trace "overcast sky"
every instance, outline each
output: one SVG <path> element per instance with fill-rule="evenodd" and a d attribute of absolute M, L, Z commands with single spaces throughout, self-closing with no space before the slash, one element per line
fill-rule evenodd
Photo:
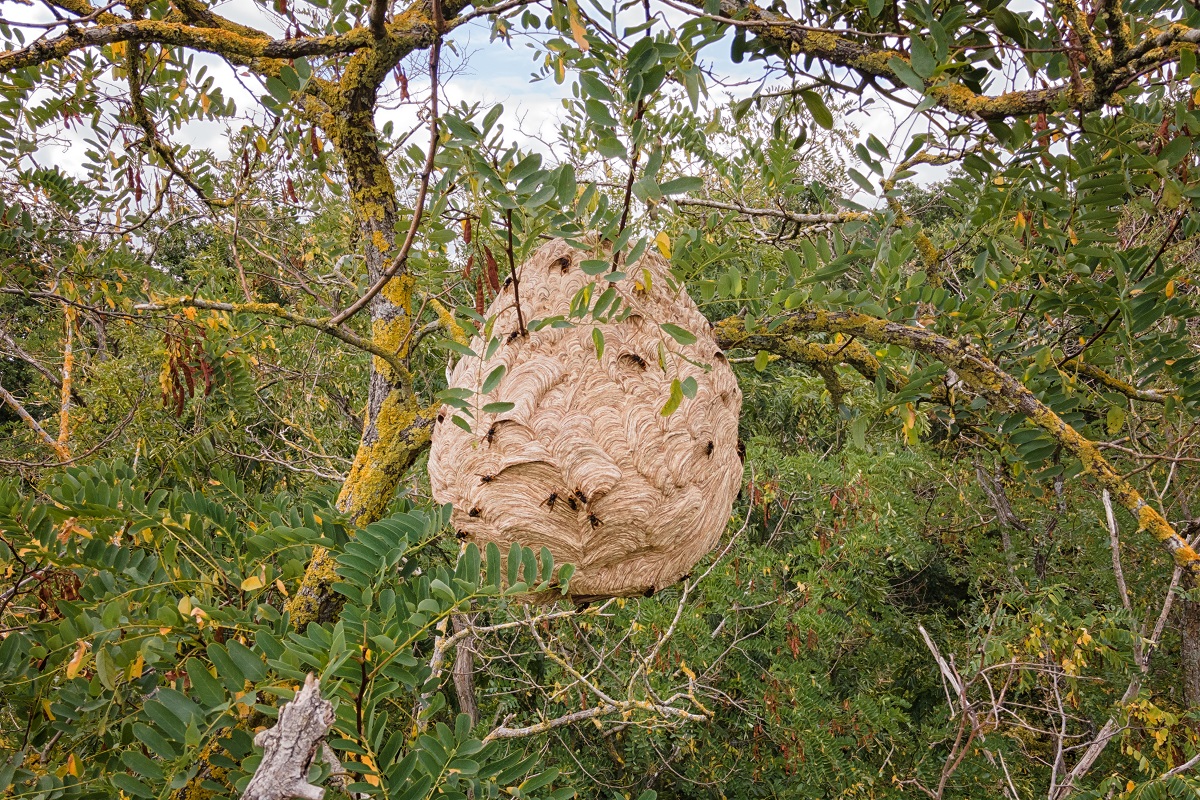
<path fill-rule="evenodd" d="M 450 35 L 458 55 L 447 51 L 444 62 L 450 74 L 443 82 L 443 96 L 451 102 L 503 103 L 505 111 L 502 119 L 510 137 L 529 147 L 546 150 L 541 140 L 552 140 L 563 109 L 561 100 L 571 94 L 571 77 L 560 86 L 551 80 L 531 82 L 531 74 L 538 68 L 527 39 L 516 38 L 512 45 L 489 41 L 490 26 L 479 21 L 459 28 Z M 903 147 L 917 122 L 908 117 L 907 110 L 879 100 L 862 110 L 849 113 L 846 120 L 858 129 L 860 141 L 872 133 L 885 143 L 896 143 L 892 152 Z M 717 74 L 745 83 L 731 92 L 742 97 L 757 89 L 763 74 L 762 62 L 731 63 L 728 40 L 711 45 L 701 55 L 702 62 L 714 68 Z M 240 112 L 257 107 L 257 95 L 262 93 L 254 78 L 237 79 L 230 67 L 214 55 L 197 54 L 198 62 L 206 65 L 227 97 L 234 99 Z M 214 6 L 226 17 L 282 36 L 274 16 L 253 0 L 228 0 Z M 84 161 L 82 135 L 68 132 L 61 147 L 47 147 L 36 156 L 38 161 L 78 174 Z M 226 121 L 191 123 L 175 140 L 227 154 Z M 14 4 L 14 0 L 0 0 L 1 15 L 8 19 L 46 20 L 49 16 L 41 7 Z M 394 110 L 381 110 L 379 124 L 392 120 L 399 132 L 415 125 L 417 108 L 411 105 Z M 425 55 L 414 56 L 412 91 L 423 95 L 428 82 L 422 74 Z M 728 90 L 710 85 L 710 93 L 716 101 L 724 98 Z M 940 170 L 925 170 L 925 181 L 940 174 Z"/>

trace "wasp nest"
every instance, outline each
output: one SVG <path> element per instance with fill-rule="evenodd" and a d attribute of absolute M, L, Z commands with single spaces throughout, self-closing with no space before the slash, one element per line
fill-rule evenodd
<path fill-rule="evenodd" d="M 507 284 L 488 309 L 499 344 L 487 358 L 488 343 L 477 337 L 470 346 L 479 357 L 462 357 L 451 374 L 449 386 L 471 392 L 470 433 L 451 422 L 458 409 L 443 407 L 433 435 L 428 470 L 435 501 L 453 504 L 452 522 L 461 537 L 481 545 L 494 541 L 505 554 L 514 541 L 536 550 L 547 546 L 556 562 L 576 565 L 569 592 L 576 598 L 650 594 L 679 580 L 715 545 L 725 526 L 743 474 L 737 432 L 742 395 L 729 364 L 715 342 L 706 319 L 657 254 L 645 254 L 614 285 L 623 309 L 603 324 L 586 315 L 569 326 L 547 327 L 521 335 L 513 285 Z M 608 284 L 604 275 L 590 278 L 579 266 L 585 255 L 560 239 L 540 247 L 517 271 L 520 308 L 524 322 L 567 316 L 579 291 L 594 281 L 593 302 Z M 691 389 L 690 377 L 696 388 L 669 416 L 662 413 L 676 379 Z M 483 383 L 500 365 L 506 368 L 498 385 L 482 394 Z M 488 414 L 481 409 L 496 402 L 513 404 L 508 410 Z M 689 334 L 664 331 L 663 324 L 678 326 Z M 602 334 L 602 352 L 598 355 L 594 328 Z"/>

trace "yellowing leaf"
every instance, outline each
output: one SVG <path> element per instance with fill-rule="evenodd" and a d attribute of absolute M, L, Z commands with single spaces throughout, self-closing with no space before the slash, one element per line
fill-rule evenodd
<path fill-rule="evenodd" d="M 143 654 L 139 652 L 138 656 L 133 663 L 129 666 L 128 676 L 130 680 L 140 678 L 143 672 L 144 666 L 144 658 Z"/>
<path fill-rule="evenodd" d="M 241 582 L 240 587 L 242 591 L 247 592 L 254 591 L 263 587 L 264 583 L 262 579 L 258 576 L 250 576 Z"/>
<path fill-rule="evenodd" d="M 1169 299 L 1173 297 L 1175 293 L 1175 282 L 1171 279 L 1166 285 L 1164 292 L 1165 296 Z"/>
<path fill-rule="evenodd" d="M 568 0 L 569 21 L 573 38 L 578 47 L 584 52 L 589 52 L 590 46 L 586 39 L 586 28 L 584 27 L 576 0 Z"/>
<path fill-rule="evenodd" d="M 664 258 L 671 259 L 671 242 L 670 238 L 665 231 L 657 233 L 654 241 Z"/>
<path fill-rule="evenodd" d="M 79 761 L 74 753 L 71 753 L 68 758 L 67 763 L 67 773 L 75 777 L 79 777 L 81 773 Z"/>
<path fill-rule="evenodd" d="M 87 644 L 81 639 L 77 645 L 76 651 L 68 663 L 66 669 L 66 676 L 68 680 L 77 677 L 85 661 L 87 650 Z"/>

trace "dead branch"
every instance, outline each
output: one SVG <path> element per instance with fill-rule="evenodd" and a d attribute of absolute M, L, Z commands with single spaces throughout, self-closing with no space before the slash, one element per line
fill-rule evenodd
<path fill-rule="evenodd" d="M 318 747 L 334 722 L 333 705 L 321 697 L 319 680 L 313 674 L 309 674 L 303 687 L 292 700 L 283 706 L 275 726 L 256 735 L 254 743 L 264 749 L 263 758 L 242 795 L 242 800 L 289 800 L 294 797 L 303 800 L 323 800 L 325 789 L 307 783 L 307 773 Z"/>

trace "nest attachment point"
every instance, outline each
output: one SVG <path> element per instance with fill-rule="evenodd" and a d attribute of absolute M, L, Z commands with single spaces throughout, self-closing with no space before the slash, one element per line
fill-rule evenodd
<path fill-rule="evenodd" d="M 494 541 L 505 555 L 514 541 L 535 551 L 547 546 L 557 563 L 572 563 L 577 567 L 568 587 L 574 599 L 650 594 L 678 581 L 715 545 L 726 525 L 743 474 L 737 432 L 742 397 L 732 370 L 712 335 L 710 325 L 656 253 L 649 253 L 622 269 L 626 276 L 613 285 L 627 311 L 602 324 L 587 316 L 566 327 L 547 326 L 521 336 L 513 286 L 507 283 L 486 311 L 500 344 L 486 359 L 487 342 L 477 338 L 469 345 L 480 357 L 463 356 L 451 373 L 450 386 L 471 391 L 474 417 L 470 433 L 451 422 L 458 409 L 443 407 L 434 431 L 428 469 L 435 501 L 453 504 L 452 523 L 461 537 L 482 547 Z M 593 301 L 608 284 L 603 275 L 590 278 L 579 266 L 588 256 L 561 239 L 541 246 L 517 271 L 522 320 L 567 317 L 577 292 L 594 281 Z M 675 380 L 694 379 L 697 391 L 669 415 L 661 414 Z M 663 323 L 684 328 L 696 341 L 685 345 L 664 330 Z M 498 385 L 482 395 L 483 382 L 500 365 L 507 369 Z M 491 403 L 512 403 L 507 411 L 486 414 L 481 408 Z M 594 328 L 603 335 L 603 351 L 598 359 Z"/>

